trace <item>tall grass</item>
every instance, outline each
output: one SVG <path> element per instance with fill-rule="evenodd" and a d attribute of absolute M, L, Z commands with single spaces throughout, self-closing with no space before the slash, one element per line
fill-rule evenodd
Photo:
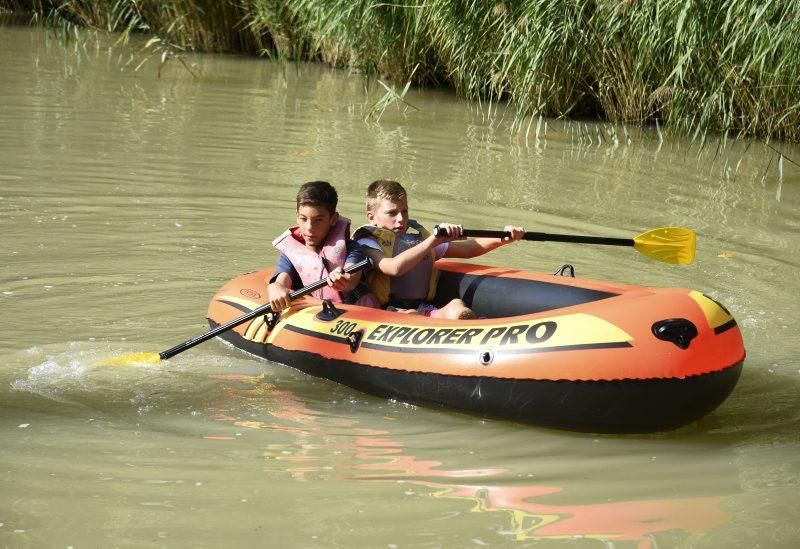
<path fill-rule="evenodd" d="M 4 6 L 12 10 L 27 10 L 57 26 L 64 22 L 68 24 L 78 24 L 92 29 L 122 33 L 123 37 L 132 32 L 149 33 L 178 49 L 213 52 L 247 52 L 256 50 L 260 45 L 258 36 L 246 30 L 243 17 L 251 12 L 244 9 L 243 3 L 236 0 L 30 0 L 0 0 L 0 9 Z"/>
<path fill-rule="evenodd" d="M 655 2 L 628 0 L 56 0 L 0 0 L 7 7 L 27 6 L 42 13 L 54 13 L 89 26 L 122 32 L 149 31 L 180 50 L 264 52 L 279 60 L 315 60 L 361 72 L 368 77 L 422 85 L 450 85 L 462 97 L 484 101 L 508 100 L 517 108 L 519 129 L 530 116 L 589 117 L 625 124 L 655 124 L 702 138 L 711 132 L 727 135 L 749 135 L 800 141 L 800 5 L 789 0 L 662 0 Z"/>

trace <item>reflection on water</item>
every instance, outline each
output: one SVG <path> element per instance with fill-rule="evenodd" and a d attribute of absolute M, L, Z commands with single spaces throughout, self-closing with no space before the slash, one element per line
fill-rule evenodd
<path fill-rule="evenodd" d="M 561 492 L 562 488 L 537 486 L 517 486 L 449 485 L 420 482 L 424 485 L 435 490 L 434 497 L 463 499 L 473 503 L 472 512 L 490 512 L 505 515 L 510 527 L 501 533 L 517 541 L 534 540 L 594 539 L 606 542 L 634 542 L 641 548 L 659 547 L 665 542 L 671 545 L 684 541 L 691 535 L 701 534 L 730 521 L 730 514 L 719 509 L 724 497 L 686 498 L 646 501 L 628 501 L 587 505 L 558 505 L 542 503 L 536 500 Z"/>
<path fill-rule="evenodd" d="M 676 478 L 668 497 L 652 498 L 652 490 L 645 499 L 634 499 L 636 487 L 628 491 L 623 487 L 607 491 L 615 495 L 602 501 L 583 501 L 578 490 L 573 492 L 570 487 L 519 480 L 523 475 L 512 468 L 450 469 L 444 461 L 421 459 L 408 452 L 400 439 L 393 437 L 391 430 L 363 426 L 355 419 L 327 417 L 307 407 L 303 401 L 290 391 L 279 389 L 262 376 L 214 375 L 215 379 L 236 382 L 240 389 L 230 388 L 225 408 L 213 412 L 215 421 L 232 423 L 236 427 L 292 434 L 291 443 L 269 445 L 264 453 L 265 471 L 288 474 L 297 482 L 385 482 L 401 485 L 406 495 L 446 501 L 467 513 L 488 513 L 499 525 L 497 534 L 514 541 L 597 540 L 607 543 L 632 542 L 643 548 L 676 544 L 725 524 L 731 519 L 731 514 L 723 510 L 725 499 L 741 491 L 735 483 L 737 471 L 728 465 L 725 490 L 719 493 L 720 462 L 713 461 L 714 476 L 704 483 L 696 472 L 702 465 L 694 462 L 691 484 Z M 656 464 L 654 457 L 648 475 L 658 478 L 682 473 L 673 463 Z M 259 421 L 229 415 L 230 407 L 258 412 Z M 235 440 L 234 436 L 206 436 L 213 440 Z M 525 464 L 526 470 L 537 470 L 535 459 Z M 480 483 L 462 483 L 460 479 L 480 479 Z M 607 484 L 605 479 L 594 477 L 591 483 Z M 614 481 L 619 471 L 611 471 L 608 480 Z"/>

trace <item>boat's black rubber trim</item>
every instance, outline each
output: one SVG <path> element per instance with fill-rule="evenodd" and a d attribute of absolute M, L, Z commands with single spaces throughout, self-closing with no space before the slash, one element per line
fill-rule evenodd
<path fill-rule="evenodd" d="M 441 407 L 451 410 L 548 427 L 586 432 L 619 433 L 643 433 L 669 430 L 688 424 L 706 415 L 723 402 L 736 385 L 742 369 L 741 361 L 720 371 L 683 378 L 634 379 L 605 381 L 532 380 L 461 376 L 402 371 L 364 365 L 344 360 L 331 360 L 309 351 L 292 351 L 244 339 L 237 332 L 230 330 L 219 336 L 241 349 L 274 362 L 286 364 L 311 375 L 331 380 L 370 394 L 412 403 Z"/>
<path fill-rule="evenodd" d="M 223 298 L 216 301 L 223 303 L 232 307 L 240 311 L 245 313 L 249 313 L 255 310 L 246 306 Z"/>
<path fill-rule="evenodd" d="M 736 326 L 737 322 L 733 319 L 731 319 L 731 320 L 724 324 L 719 326 L 714 329 L 715 335 L 718 335 Z"/>

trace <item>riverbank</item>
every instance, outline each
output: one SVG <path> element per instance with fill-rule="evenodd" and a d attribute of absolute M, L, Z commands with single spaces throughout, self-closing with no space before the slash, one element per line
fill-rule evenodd
<path fill-rule="evenodd" d="M 34 11 L 56 26 L 78 25 L 124 34 L 143 31 L 159 38 L 153 45 L 165 59 L 182 51 L 241 52 L 265 55 L 277 60 L 312 60 L 357 71 L 371 78 L 389 79 L 401 88 L 403 84 L 452 87 L 461 98 L 485 101 L 509 101 L 516 109 L 519 128 L 532 116 L 591 118 L 626 124 L 655 124 L 700 138 L 711 133 L 800 141 L 800 12 L 791 3 L 744 0 L 713 3 L 675 0 L 652 3 L 627 1 L 575 3 L 569 0 L 505 2 L 471 0 L 459 5 L 443 0 L 408 0 L 398 4 L 361 2 L 356 0 L 195 0 L 191 1 L 75 0 L 0 0 L 6 9 Z"/>

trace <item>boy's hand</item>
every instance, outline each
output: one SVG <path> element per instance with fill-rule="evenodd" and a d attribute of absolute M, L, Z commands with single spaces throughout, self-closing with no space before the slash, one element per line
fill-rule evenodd
<path fill-rule="evenodd" d="M 504 232 L 508 233 L 511 236 L 503 238 L 503 243 L 508 243 L 521 240 L 523 237 L 525 232 L 522 227 L 508 225 L 504 227 Z"/>
<path fill-rule="evenodd" d="M 437 226 L 441 235 L 436 237 L 438 242 L 448 242 L 462 238 L 463 229 L 462 225 L 459 225 L 447 223 L 439 223 Z"/>
<path fill-rule="evenodd" d="M 337 267 L 329 274 L 328 279 L 328 286 L 335 290 L 340 292 L 345 290 L 349 282 L 351 277 L 351 273 L 344 273 L 342 267 Z"/>
<path fill-rule="evenodd" d="M 276 282 L 274 282 L 268 285 L 268 300 L 273 312 L 277 312 L 289 307 L 291 303 L 291 299 L 290 297 L 291 291 L 283 285 Z"/>

